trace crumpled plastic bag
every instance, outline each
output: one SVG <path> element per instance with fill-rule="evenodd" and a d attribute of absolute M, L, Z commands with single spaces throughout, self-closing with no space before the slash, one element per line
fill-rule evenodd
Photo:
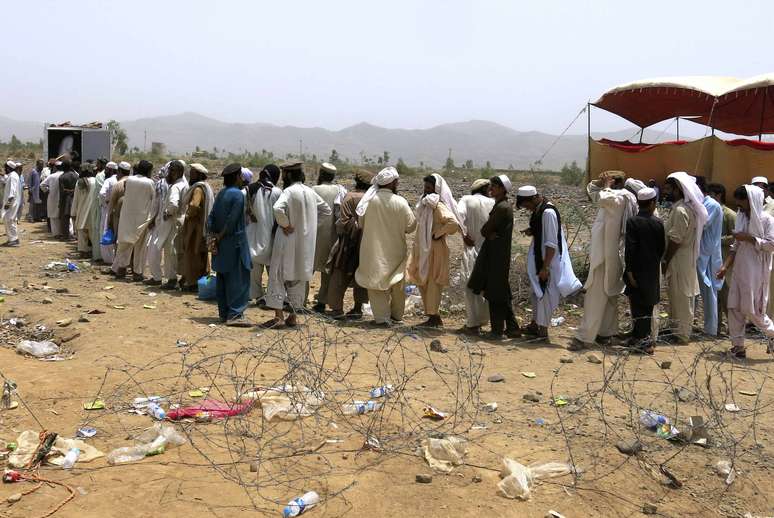
<path fill-rule="evenodd" d="M 447 473 L 451 472 L 455 466 L 463 465 L 464 459 L 468 452 L 466 439 L 451 436 L 444 438 L 430 438 L 423 441 L 423 449 L 425 458 L 432 469 Z"/>
<path fill-rule="evenodd" d="M 135 438 L 136 444 L 132 446 L 120 447 L 110 452 L 107 457 L 107 461 L 111 465 L 140 461 L 147 456 L 163 453 L 168 447 L 182 445 L 187 441 L 186 437 L 179 433 L 173 425 L 162 423 L 156 423 Z"/>
<path fill-rule="evenodd" d="M 38 341 L 22 340 L 16 347 L 17 353 L 26 354 L 40 358 L 51 356 L 60 353 L 60 347 L 51 341 Z"/>
<path fill-rule="evenodd" d="M 508 498 L 514 499 L 529 500 L 532 486 L 536 480 L 558 477 L 572 473 L 575 469 L 571 464 L 556 462 L 551 462 L 539 464 L 535 463 L 525 466 L 509 458 L 503 458 L 504 469 L 501 472 L 502 479 L 498 484 L 498 488 L 501 494 Z"/>
<path fill-rule="evenodd" d="M 255 399 L 261 407 L 263 417 L 268 421 L 278 419 L 290 421 L 313 415 L 322 404 L 325 395 L 301 385 L 285 384 L 285 385 L 252 391 L 242 396 Z"/>
<path fill-rule="evenodd" d="M 47 463 L 55 465 L 61 465 L 64 460 L 64 457 L 71 448 L 78 448 L 81 452 L 77 462 L 89 462 L 105 455 L 103 453 L 92 446 L 78 439 L 69 439 L 58 436 L 53 444 L 50 452 L 46 459 Z M 8 460 L 9 466 L 13 468 L 23 468 L 29 463 L 38 447 L 40 443 L 38 432 L 28 430 L 21 433 L 16 440 L 17 445 L 17 449 L 10 454 Z"/>

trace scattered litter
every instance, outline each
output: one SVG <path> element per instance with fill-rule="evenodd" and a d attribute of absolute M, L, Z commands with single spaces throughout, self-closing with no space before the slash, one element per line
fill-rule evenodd
<path fill-rule="evenodd" d="M 735 470 L 734 470 L 731 462 L 726 460 L 720 460 L 715 464 L 714 468 L 717 474 L 726 477 L 725 481 L 726 485 L 731 485 L 735 479 Z"/>
<path fill-rule="evenodd" d="M 482 405 L 482 410 L 491 413 L 496 411 L 499 405 L 495 402 L 491 402 L 486 404 Z"/>
<path fill-rule="evenodd" d="M 112 465 L 139 461 L 148 456 L 152 456 L 164 453 L 167 447 L 178 446 L 186 443 L 186 438 L 177 431 L 174 426 L 167 424 L 157 423 L 136 438 L 137 445 L 133 446 L 121 447 L 110 452 L 107 457 L 108 463 Z"/>
<path fill-rule="evenodd" d="M 545 518 L 565 518 L 565 516 L 558 512 L 553 510 L 550 510 L 546 513 Z"/>
<path fill-rule="evenodd" d="M 122 310 L 126 309 L 126 307 L 122 305 L 112 305 L 113 309 Z"/>
<path fill-rule="evenodd" d="M 144 304 L 143 307 L 145 309 L 151 310 L 155 310 L 156 308 L 156 306 L 154 305 Z"/>
<path fill-rule="evenodd" d="M 498 484 L 498 488 L 503 496 L 513 499 L 529 500 L 533 483 L 537 480 L 562 476 L 572 473 L 574 470 L 573 466 L 566 463 L 552 462 L 541 464 L 532 464 L 525 466 L 509 458 L 503 458 L 504 468 L 501 473 L 502 480 Z"/>
<path fill-rule="evenodd" d="M 314 411 L 323 403 L 324 394 L 316 392 L 302 385 L 297 386 L 287 384 L 281 386 L 257 389 L 242 395 L 243 399 L 255 400 L 256 404 L 261 407 L 264 420 L 270 421 L 275 418 L 285 420 L 295 420 L 313 415 Z"/>
<path fill-rule="evenodd" d="M 557 327 L 562 325 L 565 321 L 565 317 L 561 316 L 550 319 L 552 320 L 551 321 L 551 326 L 553 327 Z"/>
<path fill-rule="evenodd" d="M 97 430 L 95 428 L 91 427 L 81 427 L 83 428 L 79 428 L 76 432 L 76 436 L 82 438 L 89 438 L 93 437 L 97 434 Z"/>
<path fill-rule="evenodd" d="M 373 412 L 382 409 L 383 404 L 380 402 L 370 400 L 368 401 L 355 401 L 351 404 L 342 405 L 342 410 L 345 415 L 360 415 Z"/>
<path fill-rule="evenodd" d="M 394 390 L 392 384 L 388 384 L 383 386 L 373 388 L 370 392 L 370 397 L 373 398 L 388 397 Z"/>
<path fill-rule="evenodd" d="M 565 406 L 569 404 L 569 398 L 566 396 L 559 395 L 561 396 L 557 396 L 552 400 L 552 404 L 557 407 Z"/>
<path fill-rule="evenodd" d="M 535 424 L 539 426 L 542 426 L 546 424 L 546 423 L 545 419 L 541 418 L 537 418 L 535 421 Z"/>
<path fill-rule="evenodd" d="M 526 372 L 522 371 L 521 374 L 523 376 L 527 378 L 534 378 L 536 377 L 536 373 L 532 372 Z"/>
<path fill-rule="evenodd" d="M 291 501 L 287 505 L 283 510 L 283 518 L 289 518 L 297 516 L 304 513 L 307 510 L 318 504 L 320 500 L 319 496 L 314 490 L 306 493 L 302 496 Z"/>
<path fill-rule="evenodd" d="M 1 288 L 0 289 L 0 295 L 13 295 L 14 293 L 14 291 L 9 289 Z"/>
<path fill-rule="evenodd" d="M 742 409 L 740 407 L 733 403 L 728 403 L 725 405 L 725 409 L 730 412 L 738 412 Z"/>
<path fill-rule="evenodd" d="M 747 396 L 756 396 L 758 395 L 757 391 L 739 390 L 739 394 Z"/>
<path fill-rule="evenodd" d="M 94 447 L 78 439 L 67 439 L 60 436 L 57 436 L 53 443 L 49 452 L 45 457 L 46 462 L 54 465 L 61 466 L 65 460 L 65 456 L 72 449 L 77 449 L 81 452 L 78 458 L 78 462 L 89 462 L 97 458 L 104 457 L 103 453 Z M 40 444 L 40 433 L 28 430 L 21 433 L 16 440 L 18 446 L 14 452 L 9 455 L 9 460 L 8 464 L 13 468 L 22 468 L 27 467 L 34 455 L 38 452 Z"/>
<path fill-rule="evenodd" d="M 149 292 L 146 294 L 150 297 L 156 297 L 158 294 L 154 292 Z"/>
<path fill-rule="evenodd" d="M 176 342 L 176 346 L 179 347 L 187 347 L 189 344 L 187 342 L 180 339 L 179 338 Z"/>
<path fill-rule="evenodd" d="M 108 285 L 103 288 L 103 290 L 110 290 L 114 289 L 114 286 L 112 285 Z"/>
<path fill-rule="evenodd" d="M 88 402 L 87 402 L 83 404 L 83 408 L 86 410 L 100 410 L 105 409 L 105 402 L 100 399 L 95 399 L 95 400 Z"/>
<path fill-rule="evenodd" d="M 668 318 L 669 316 L 669 314 L 665 312 L 661 312 L 660 314 L 659 312 L 659 317 L 662 318 Z"/>
<path fill-rule="evenodd" d="M 173 421 L 188 418 L 195 418 L 199 420 L 205 420 L 220 419 L 245 414 L 252 408 L 253 404 L 252 400 L 240 403 L 229 403 L 211 399 L 207 399 L 196 405 L 169 410 L 166 416 L 168 420 Z"/>
<path fill-rule="evenodd" d="M 202 397 L 204 397 L 204 392 L 198 389 L 194 390 L 192 390 L 188 392 L 189 397 L 197 398 Z"/>
<path fill-rule="evenodd" d="M 423 416 L 430 419 L 435 420 L 442 420 L 446 418 L 447 414 L 438 410 L 431 406 L 426 406 L 423 410 Z"/>
<path fill-rule="evenodd" d="M 32 356 L 40 358 L 46 357 L 58 354 L 60 350 L 59 346 L 50 341 L 38 341 L 22 340 L 16 347 L 17 352 L 31 355 Z"/>
<path fill-rule="evenodd" d="M 439 471 L 448 473 L 452 471 L 454 467 L 463 464 L 464 458 L 468 452 L 466 440 L 455 436 L 441 438 L 430 438 L 423 440 L 422 446 L 425 458 L 432 469 Z"/>

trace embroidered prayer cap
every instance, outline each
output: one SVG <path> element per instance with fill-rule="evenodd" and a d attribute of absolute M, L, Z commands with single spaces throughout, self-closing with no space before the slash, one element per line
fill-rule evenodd
<path fill-rule="evenodd" d="M 105 167 L 108 169 L 118 169 L 118 164 L 112 161 L 109 162 L 108 161 Z"/>
<path fill-rule="evenodd" d="M 526 185 L 519 188 L 517 192 L 517 196 L 525 198 L 535 196 L 538 194 L 537 190 L 534 186 Z"/>
<path fill-rule="evenodd" d="M 753 178 L 752 179 L 751 184 L 754 185 L 761 183 L 769 186 L 769 182 L 767 178 L 763 176 L 757 176 Z"/>
<path fill-rule="evenodd" d="M 130 163 L 125 161 L 121 161 L 118 165 L 118 168 L 128 172 L 129 171 L 131 171 L 131 165 Z"/>
<path fill-rule="evenodd" d="M 337 169 L 334 165 L 327 162 L 325 162 L 320 165 L 320 169 L 321 171 L 325 171 L 336 174 Z"/>
<path fill-rule="evenodd" d="M 637 192 L 637 199 L 640 201 L 647 201 L 656 198 L 656 192 L 654 188 L 644 187 Z"/>

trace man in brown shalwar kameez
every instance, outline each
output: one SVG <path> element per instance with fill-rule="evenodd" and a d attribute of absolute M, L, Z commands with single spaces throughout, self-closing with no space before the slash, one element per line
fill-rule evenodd
<path fill-rule="evenodd" d="M 214 200 L 214 196 L 211 186 L 206 182 L 208 171 L 201 164 L 196 163 L 190 165 L 190 182 L 191 186 L 184 196 L 181 206 L 185 212 L 185 216 L 181 234 L 182 253 L 180 263 L 181 284 L 183 291 L 197 291 L 197 280 L 209 272 L 207 243 L 206 242 L 206 221 Z"/>
<path fill-rule="evenodd" d="M 362 235 L 362 229 L 359 225 L 356 209 L 365 192 L 370 188 L 374 174 L 362 168 L 355 173 L 355 189 L 346 194 L 341 204 L 339 216 L 335 223 L 337 239 L 331 250 L 326 268 L 330 276 L 327 295 L 327 303 L 331 309 L 331 315 L 335 318 L 340 318 L 344 316 L 343 307 L 343 301 L 345 293 L 348 287 L 353 286 L 354 308 L 345 314 L 347 318 L 358 319 L 362 317 L 362 305 L 368 302 L 368 291 L 353 280 L 359 263 L 360 244 Z"/>

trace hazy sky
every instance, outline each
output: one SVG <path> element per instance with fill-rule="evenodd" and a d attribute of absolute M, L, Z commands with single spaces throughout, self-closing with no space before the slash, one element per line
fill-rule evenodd
<path fill-rule="evenodd" d="M 492 120 L 520 130 L 561 131 L 586 102 L 614 85 L 646 77 L 674 75 L 725 75 L 745 77 L 773 71 L 770 36 L 774 21 L 774 1 L 654 1 L 636 3 L 607 0 L 587 1 L 392 0 L 380 2 L 364 0 L 249 1 L 245 0 L 68 1 L 3 2 L 3 36 L 0 50 L 4 71 L 0 85 L 0 115 L 34 121 L 130 119 L 192 111 L 227 121 L 319 126 L 337 129 L 363 121 L 390 127 L 425 128 L 441 123 L 477 119 Z M 624 121 L 600 115 L 594 119 L 595 130 L 630 126 Z M 573 128 L 573 133 L 585 132 L 585 121 Z"/>

